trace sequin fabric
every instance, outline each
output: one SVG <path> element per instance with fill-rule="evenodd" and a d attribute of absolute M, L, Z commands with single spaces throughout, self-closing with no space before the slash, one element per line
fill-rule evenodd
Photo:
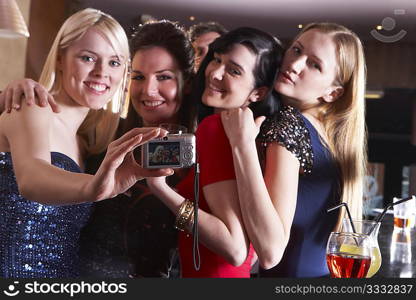
<path fill-rule="evenodd" d="M 313 155 L 310 134 L 299 111 L 293 107 L 289 106 L 282 106 L 280 110 L 274 115 L 268 118 L 263 122 L 258 139 L 261 146 L 266 147 L 270 143 L 277 142 L 283 146 L 297 157 L 300 163 L 304 175 L 312 173 L 313 161 Z"/>
<path fill-rule="evenodd" d="M 24 198 L 19 194 L 16 179 L 14 175 L 11 154 L 7 152 L 0 152 L 0 277 L 9 278 L 72 278 L 78 276 L 79 268 L 78 255 L 80 230 L 86 223 L 90 215 L 91 204 L 68 205 L 58 206 L 44 205 Z M 68 171 L 79 173 L 81 169 L 73 160 L 61 153 L 51 152 L 51 161 L 53 165 Z"/>

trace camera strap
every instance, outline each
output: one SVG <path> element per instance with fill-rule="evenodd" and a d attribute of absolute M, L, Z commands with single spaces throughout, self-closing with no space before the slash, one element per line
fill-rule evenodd
<path fill-rule="evenodd" d="M 199 199 L 199 176 L 200 172 L 197 152 L 196 154 L 195 174 L 194 179 L 194 200 L 195 198 L 194 207 L 194 222 L 192 230 L 193 236 L 193 257 L 194 267 L 197 272 L 200 268 L 201 261 L 199 249 L 198 222 Z"/>

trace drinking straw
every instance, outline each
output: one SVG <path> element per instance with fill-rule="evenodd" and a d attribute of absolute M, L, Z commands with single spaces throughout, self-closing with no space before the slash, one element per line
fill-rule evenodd
<path fill-rule="evenodd" d="M 386 214 L 388 209 L 392 208 L 394 206 L 402 203 L 413 199 L 413 195 L 409 197 L 405 198 L 396 202 L 393 202 L 386 206 L 380 214 L 379 214 L 375 220 L 375 224 L 372 226 L 367 234 L 370 235 L 374 230 L 378 222 L 381 222 Z"/>
<path fill-rule="evenodd" d="M 348 217 L 353 231 L 353 233 L 357 233 L 355 228 L 353 222 L 349 209 L 347 203 L 343 202 L 340 204 L 335 206 L 328 209 L 327 210 L 328 213 L 334 210 L 338 209 L 342 206 L 344 206 L 347 212 Z"/>

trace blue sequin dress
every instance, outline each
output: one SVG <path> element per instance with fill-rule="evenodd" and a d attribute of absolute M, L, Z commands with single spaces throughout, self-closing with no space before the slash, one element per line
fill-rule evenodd
<path fill-rule="evenodd" d="M 78 276 L 79 266 L 79 238 L 82 227 L 86 224 L 91 212 L 91 204 L 67 205 L 57 206 L 45 205 L 23 198 L 19 193 L 17 184 L 14 174 L 11 156 L 10 152 L 0 152 L 0 277 L 11 278 L 72 278 Z M 71 172 L 80 173 L 80 168 L 72 159 L 63 154 L 56 152 L 51 152 L 51 162 L 55 166 Z"/>

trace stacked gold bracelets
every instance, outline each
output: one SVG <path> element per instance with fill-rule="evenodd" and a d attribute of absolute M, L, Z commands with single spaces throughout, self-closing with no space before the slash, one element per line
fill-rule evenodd
<path fill-rule="evenodd" d="M 175 223 L 175 228 L 181 231 L 183 231 L 186 229 L 191 232 L 193 226 L 194 220 L 194 204 L 191 200 L 187 199 L 185 199 L 182 203 L 179 209 L 178 215 L 177 215 Z"/>

